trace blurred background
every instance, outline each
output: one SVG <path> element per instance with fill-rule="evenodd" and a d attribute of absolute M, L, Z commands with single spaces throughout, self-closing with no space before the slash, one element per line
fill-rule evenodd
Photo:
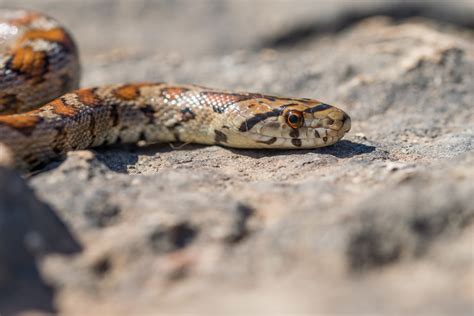
<path fill-rule="evenodd" d="M 470 0 L 441 1 L 369 0 L 354 1 L 350 0 L 319 1 L 303 0 L 161 0 L 1 0 L 0 6 L 34 9 L 45 12 L 61 21 L 73 34 L 78 42 L 84 58 L 118 49 L 126 49 L 130 51 L 176 53 L 187 58 L 203 55 L 221 55 L 230 53 L 236 50 L 253 50 L 268 46 L 275 47 L 302 44 L 305 38 L 317 34 L 333 33 L 369 16 L 386 15 L 399 19 L 417 16 L 421 16 L 462 26 L 473 27 L 474 2 Z"/>

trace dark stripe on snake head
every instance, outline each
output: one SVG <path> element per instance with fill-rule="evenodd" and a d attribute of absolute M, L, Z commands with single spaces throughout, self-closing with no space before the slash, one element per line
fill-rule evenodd
<path fill-rule="evenodd" d="M 218 144 L 223 143 L 227 143 L 227 135 L 222 132 L 218 130 L 214 130 L 215 136 L 215 142 Z"/>
<path fill-rule="evenodd" d="M 256 115 L 244 121 L 239 128 L 239 132 L 244 132 L 248 131 L 254 127 L 255 125 L 264 120 L 270 117 L 276 117 L 282 114 L 283 108 L 280 107 L 271 111 L 263 113 L 256 114 Z"/>
<path fill-rule="evenodd" d="M 318 105 L 308 109 L 304 110 L 305 113 L 312 113 L 326 110 L 332 108 L 332 106 L 324 103 L 322 103 Z"/>

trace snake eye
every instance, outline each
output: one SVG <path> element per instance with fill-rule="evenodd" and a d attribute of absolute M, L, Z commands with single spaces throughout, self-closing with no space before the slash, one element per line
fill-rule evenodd
<path fill-rule="evenodd" d="M 289 111 L 287 115 L 287 124 L 292 128 L 298 128 L 302 126 L 304 122 L 303 116 L 301 112 L 297 111 Z"/>

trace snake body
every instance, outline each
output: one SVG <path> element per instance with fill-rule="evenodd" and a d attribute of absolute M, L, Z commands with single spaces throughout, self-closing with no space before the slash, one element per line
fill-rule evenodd
<path fill-rule="evenodd" d="M 110 85 L 76 90 L 79 80 L 79 64 L 76 46 L 68 32 L 55 20 L 37 12 L 17 10 L 2 10 L 0 14 L 0 141 L 12 151 L 17 168 L 30 169 L 62 156 L 69 151 L 116 143 L 135 143 L 142 140 L 147 143 L 172 142 L 215 144 L 238 148 L 312 148 L 330 145 L 341 139 L 350 128 L 350 118 L 346 113 L 335 107 L 316 100 L 301 98 L 284 98 L 255 93 L 238 93 L 213 89 L 192 85 L 175 85 L 163 83 L 139 83 Z"/>

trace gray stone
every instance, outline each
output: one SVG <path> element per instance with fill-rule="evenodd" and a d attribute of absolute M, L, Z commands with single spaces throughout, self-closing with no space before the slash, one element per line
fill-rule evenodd
<path fill-rule="evenodd" d="M 64 224 L 48 206 L 37 200 L 30 188 L 26 184 L 15 172 L 4 167 L 0 167 L 0 313 L 6 315 L 15 314 L 21 311 L 37 309 L 50 312 L 55 311 L 53 300 L 54 289 L 45 282 L 38 270 L 38 260 L 48 254 L 55 253 L 69 254 L 78 252 L 81 248 Z"/>

